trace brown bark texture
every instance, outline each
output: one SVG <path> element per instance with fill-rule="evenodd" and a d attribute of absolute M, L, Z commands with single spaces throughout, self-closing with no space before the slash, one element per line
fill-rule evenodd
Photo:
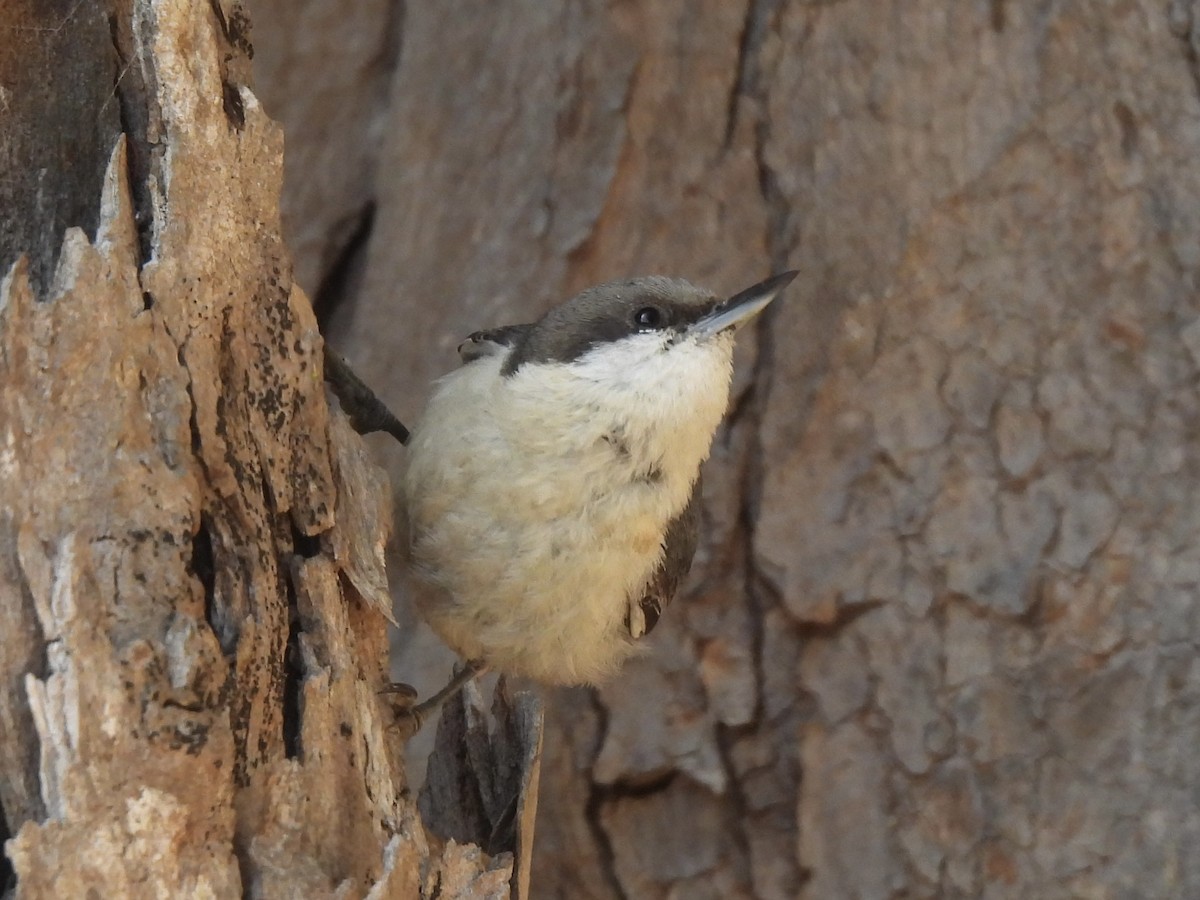
<path fill-rule="evenodd" d="M 453 345 L 472 329 L 527 320 L 584 285 L 630 274 L 668 272 L 729 292 L 786 265 L 801 275 L 741 348 L 733 409 L 705 471 L 705 538 L 684 598 L 668 611 L 646 654 L 600 690 L 555 693 L 546 729 L 533 891 L 540 897 L 1179 897 L 1200 895 L 1200 673 L 1195 646 L 1200 634 L 1200 311 L 1196 297 L 1200 260 L 1200 5 L 1190 0 L 969 0 L 657 0 L 398 3 L 254 0 L 264 102 L 286 125 L 290 154 L 285 225 L 314 247 L 305 267 L 331 307 L 334 341 L 405 420 L 417 413 L 429 381 L 454 365 Z M 405 644 L 399 670 L 409 679 L 433 665 L 429 642 Z M 337 146 L 355 172 L 301 164 Z M 353 104 L 352 134 L 336 125 Z"/>
<path fill-rule="evenodd" d="M 309 300 L 294 282 L 280 230 L 282 135 L 250 89 L 246 14 L 236 3 L 141 0 L 7 5 L 0 30 L 0 148 L 5 209 L 0 244 L 0 709 L 0 804 L 6 852 L 5 885 L 21 897 L 508 897 L 512 856 L 428 838 L 406 785 L 402 738 L 386 697 L 389 606 L 383 552 L 392 510 L 386 480 L 341 417 L 330 418 L 321 377 L 322 341 Z"/>

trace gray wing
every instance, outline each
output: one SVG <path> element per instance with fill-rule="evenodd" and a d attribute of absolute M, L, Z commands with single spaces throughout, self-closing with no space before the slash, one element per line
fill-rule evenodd
<path fill-rule="evenodd" d="M 667 605 L 671 602 L 689 571 L 698 545 L 700 514 L 700 480 L 698 476 L 687 505 L 669 524 L 663 540 L 663 557 L 658 568 L 651 577 L 640 599 L 631 603 L 626 618 L 626 625 L 633 639 L 642 637 L 654 628 Z"/>
<path fill-rule="evenodd" d="M 479 359 L 505 353 L 521 341 L 533 326 L 529 324 L 521 324 L 474 332 L 458 346 L 458 351 L 463 364 L 469 363 Z"/>

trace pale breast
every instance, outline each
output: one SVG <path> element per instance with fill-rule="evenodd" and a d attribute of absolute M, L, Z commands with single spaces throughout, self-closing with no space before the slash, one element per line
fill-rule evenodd
<path fill-rule="evenodd" d="M 639 596 L 661 558 L 665 526 L 683 509 L 721 412 L 697 422 L 685 419 L 679 433 L 650 429 L 626 415 L 621 405 L 582 393 L 577 385 L 559 384 L 562 372 L 533 370 L 506 381 L 498 375 L 501 359 L 479 359 L 441 381 L 411 441 L 406 491 L 411 537 L 411 560 L 416 573 L 440 589 L 422 602 L 422 612 L 447 643 L 466 658 L 482 658 L 497 669 L 551 683 L 589 683 L 606 677 L 634 650 L 625 622 L 630 596 Z"/>

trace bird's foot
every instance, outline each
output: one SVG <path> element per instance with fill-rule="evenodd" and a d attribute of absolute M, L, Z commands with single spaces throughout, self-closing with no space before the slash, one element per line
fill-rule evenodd
<path fill-rule="evenodd" d="M 424 722 L 418 710 L 418 695 L 416 689 L 406 683 L 398 682 L 390 682 L 377 693 L 384 699 L 394 718 L 394 723 L 406 733 L 406 737 L 416 733 Z"/>
<path fill-rule="evenodd" d="M 471 680 L 487 671 L 487 666 L 481 661 L 467 661 L 463 666 L 457 667 L 448 684 L 424 702 L 416 703 L 417 693 L 412 686 L 398 682 L 389 683 L 380 693 L 394 698 L 389 702 L 398 725 L 402 726 L 409 737 L 418 732 L 428 718 L 439 710 L 446 701 L 457 693 Z"/>

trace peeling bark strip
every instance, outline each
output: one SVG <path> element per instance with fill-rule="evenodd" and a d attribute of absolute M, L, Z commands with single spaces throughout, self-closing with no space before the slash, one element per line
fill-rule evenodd
<path fill-rule="evenodd" d="M 376 691 L 385 682 L 387 597 L 382 550 L 391 513 L 386 486 L 343 421 L 329 419 L 321 382 L 321 340 L 307 299 L 294 285 L 278 230 L 281 136 L 242 81 L 245 18 L 235 3 L 133 0 L 111 22 L 113 41 L 146 90 L 125 95 L 127 121 L 138 121 L 139 163 L 132 167 L 124 138 L 114 144 L 97 197 L 79 197 L 77 184 L 54 185 L 98 211 L 94 240 L 78 228 L 66 229 L 47 290 L 30 278 L 46 248 L 39 242 L 0 282 L 0 684 L 0 800 L 19 897 L 88 896 L 507 897 L 512 856 L 487 859 L 475 847 L 431 847 L 407 795 L 396 730 Z M 95 14 L 92 4 L 75 3 L 62 22 Z M 36 129 L 36 104 L 28 116 L 4 127 Z M 145 222 L 135 216 L 134 195 L 147 198 Z M 43 243 L 58 229 L 42 222 L 35 236 Z"/>
<path fill-rule="evenodd" d="M 438 723 L 436 745 L 418 803 L 429 831 L 446 838 L 477 844 L 491 853 L 508 852 L 515 858 L 512 900 L 529 900 L 533 839 L 538 800 L 543 721 L 542 704 L 532 692 L 511 693 L 503 677 L 495 689 L 490 720 L 476 682 L 469 682 L 445 703 Z"/>

